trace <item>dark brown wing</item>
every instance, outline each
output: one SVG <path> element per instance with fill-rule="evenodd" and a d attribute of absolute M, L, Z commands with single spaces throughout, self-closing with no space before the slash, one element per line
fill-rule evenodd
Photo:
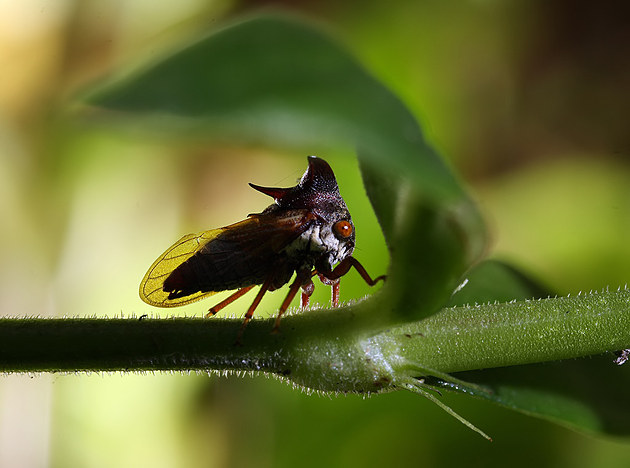
<path fill-rule="evenodd" d="M 172 246 L 157 259 L 147 272 L 140 286 L 140 297 L 146 303 L 160 307 L 175 307 L 193 302 L 220 291 L 234 289 L 264 282 L 278 261 L 280 251 L 298 237 L 309 227 L 315 216 L 307 210 L 295 210 L 287 212 L 253 215 L 245 220 L 223 228 L 185 236 Z"/>

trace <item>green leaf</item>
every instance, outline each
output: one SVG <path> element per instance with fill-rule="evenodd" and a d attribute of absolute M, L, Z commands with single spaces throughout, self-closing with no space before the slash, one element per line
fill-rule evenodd
<path fill-rule="evenodd" d="M 506 367 L 479 371 L 464 372 L 456 374 L 457 378 L 480 385 L 490 390 L 481 397 L 511 409 L 556 423 L 582 432 L 630 435 L 630 403 L 627 397 L 627 389 L 630 385 L 630 366 L 615 366 L 613 353 L 607 353 L 600 356 L 538 364 Z"/>
<path fill-rule="evenodd" d="M 372 328 L 431 315 L 445 304 L 462 274 L 484 249 L 485 231 L 476 208 L 441 159 L 425 140 L 418 125 L 408 110 L 391 92 L 372 77 L 339 45 L 310 25 L 286 15 L 263 15 L 236 24 L 191 44 L 155 63 L 108 83 L 87 99 L 90 104 L 109 110 L 102 115 L 123 119 L 124 113 L 138 125 L 140 115 L 153 125 L 157 120 L 180 131 L 198 129 L 209 135 L 282 144 L 287 141 L 320 146 L 322 141 L 332 144 L 355 145 L 358 149 L 367 190 L 383 229 L 392 254 L 392 267 L 383 298 L 388 304 L 388 313 L 373 315 L 370 320 Z"/>
<path fill-rule="evenodd" d="M 370 75 L 338 44 L 309 24 L 287 15 L 269 14 L 251 18 L 214 33 L 148 65 L 112 80 L 87 97 L 88 103 L 112 111 L 123 111 L 138 125 L 138 117 L 142 115 L 177 132 L 196 129 L 206 134 L 245 141 L 252 139 L 277 145 L 288 142 L 321 146 L 323 141 L 333 145 L 343 141 L 366 149 L 365 158 L 390 175 L 403 174 L 412 179 L 430 195 L 442 197 L 461 197 L 461 189 L 441 159 L 426 142 L 413 116 L 397 98 Z M 123 114 L 115 113 L 114 119 L 123 119 Z"/>

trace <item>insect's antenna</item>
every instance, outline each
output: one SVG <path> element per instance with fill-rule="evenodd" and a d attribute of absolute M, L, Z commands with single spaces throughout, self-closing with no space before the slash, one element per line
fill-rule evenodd
<path fill-rule="evenodd" d="M 248 292 L 253 289 L 254 285 L 242 288 L 238 290 L 227 298 L 209 309 L 208 313 L 206 314 L 206 318 L 209 318 L 213 316 L 217 313 L 222 309 L 236 300 Z"/>

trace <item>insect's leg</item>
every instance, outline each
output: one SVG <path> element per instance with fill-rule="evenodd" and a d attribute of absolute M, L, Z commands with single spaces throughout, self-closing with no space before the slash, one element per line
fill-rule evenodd
<path fill-rule="evenodd" d="M 240 344 L 243 333 L 248 323 L 251 319 L 253 315 L 255 310 L 259 304 L 262 298 L 269 288 L 271 284 L 271 282 L 273 275 L 269 275 L 269 276 L 262 285 L 253 302 L 250 306 L 245 315 L 244 321 L 238 333 L 236 343 Z"/>
<path fill-rule="evenodd" d="M 340 283 L 341 282 L 337 281 L 331 285 L 331 298 L 332 306 L 336 308 L 339 307 L 340 284 Z"/>
<path fill-rule="evenodd" d="M 308 307 L 309 303 L 310 297 L 314 291 L 314 284 L 312 280 L 310 280 L 305 284 L 301 285 L 302 290 L 301 299 L 301 308 L 304 309 Z"/>
<path fill-rule="evenodd" d="M 236 300 L 251 290 L 255 286 L 253 285 L 242 288 L 238 290 L 227 298 L 209 309 L 208 313 L 206 315 L 206 319 L 213 316 L 222 309 Z"/>
<path fill-rule="evenodd" d="M 333 270 L 325 271 L 319 270 L 319 275 L 333 281 L 339 279 L 349 271 L 353 266 L 368 285 L 373 286 L 379 281 L 386 279 L 386 275 L 382 275 L 374 279 L 372 279 L 360 262 L 351 256 L 341 261 Z"/>
<path fill-rule="evenodd" d="M 330 301 L 333 307 L 339 307 L 339 278 L 335 279 L 329 279 L 324 273 L 319 273 L 319 279 L 322 283 L 326 284 L 331 287 L 330 291 L 331 295 L 330 297 Z M 328 274 L 332 273 L 329 268 Z"/>
<path fill-rule="evenodd" d="M 279 310 L 272 333 L 277 333 L 279 329 L 279 325 L 281 317 L 288 308 L 291 302 L 295 296 L 302 285 L 311 282 L 310 278 L 312 274 L 310 270 L 301 270 L 297 272 L 296 278 L 291 285 L 288 293 L 280 307 Z"/>

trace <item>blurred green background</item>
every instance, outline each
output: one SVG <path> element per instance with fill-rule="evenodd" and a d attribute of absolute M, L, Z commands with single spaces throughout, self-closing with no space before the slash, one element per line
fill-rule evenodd
<path fill-rule="evenodd" d="M 512 262 L 562 294 L 625 284 L 630 276 L 630 245 L 625 241 L 630 223 L 630 135 L 627 116 L 630 105 L 630 8 L 580 1 L 463 1 L 334 2 L 330 1 L 285 1 L 283 6 L 320 21 L 375 75 L 398 94 L 418 118 L 429 138 L 465 181 L 481 207 L 493 234 L 489 254 Z M 152 57 L 181 40 L 216 29 L 226 19 L 273 3 L 261 1 L 189 1 L 157 4 L 147 1 L 64 1 L 50 2 L 0 2 L 0 218 L 0 313 L 4 316 L 59 316 L 202 315 L 214 300 L 164 312 L 142 304 L 136 292 L 140 279 L 156 257 L 183 234 L 229 224 L 265 207 L 270 202 L 245 184 L 292 186 L 305 169 L 306 155 L 242 144 L 168 138 L 133 131 L 119 132 L 81 124 L 67 114 L 75 93 L 121 66 Z M 447 394 L 443 400 L 496 439 L 490 444 L 420 397 L 402 392 L 371 397 L 307 395 L 273 379 L 183 375 L 106 375 L 3 376 L 0 380 L 0 466 L 170 466 L 436 466 L 622 466 L 630 462 L 630 449 L 625 440 L 592 438 L 482 402 Z M 387 252 L 348 147 L 320 155 L 332 164 L 357 227 L 357 257 L 374 276 L 387 269 Z M 371 291 L 352 273 L 342 281 L 342 300 L 359 298 Z M 259 310 L 273 315 L 282 292 L 268 296 Z M 319 285 L 314 301 L 327 304 L 329 291 Z M 244 306 L 238 302 L 225 313 L 241 314 Z"/>

